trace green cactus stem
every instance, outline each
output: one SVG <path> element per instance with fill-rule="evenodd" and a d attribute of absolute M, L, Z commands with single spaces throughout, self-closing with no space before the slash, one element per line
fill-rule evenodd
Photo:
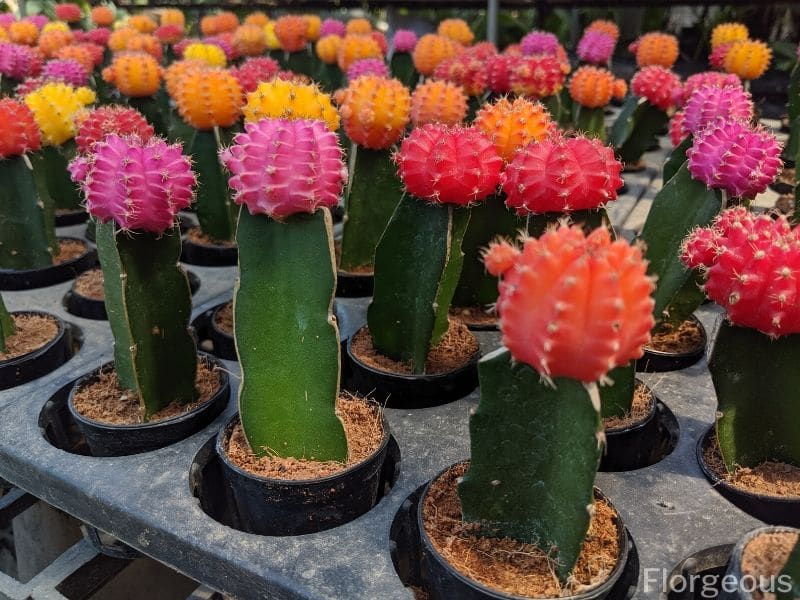
<path fill-rule="evenodd" d="M 39 151 L 31 155 L 37 177 L 41 177 L 48 195 L 52 200 L 55 209 L 70 210 L 79 210 L 82 206 L 82 198 L 77 185 L 71 181 L 67 165 L 75 157 L 77 150 L 74 140 L 69 140 L 60 146 L 45 146 Z"/>
<path fill-rule="evenodd" d="M 540 99 L 547 109 L 553 120 L 563 129 L 570 128 L 572 119 L 573 103 L 566 86 L 560 93 Z"/>
<path fill-rule="evenodd" d="M 680 168 L 687 160 L 686 153 L 693 143 L 693 136 L 689 135 L 682 141 L 680 145 L 674 148 L 670 153 L 664 164 L 662 176 L 663 183 L 667 182 L 677 173 Z"/>
<path fill-rule="evenodd" d="M 505 206 L 505 194 L 498 194 L 470 208 L 470 220 L 463 239 L 462 248 L 464 255 L 464 262 L 460 278 L 453 299 L 453 305 L 463 307 L 484 306 L 494 303 L 498 298 L 497 279 L 486 272 L 482 259 L 481 252 L 493 240 L 498 237 L 513 239 L 522 231 L 526 230 L 527 218 L 519 216 Z"/>
<path fill-rule="evenodd" d="M 635 369 L 635 360 L 627 365 L 615 368 L 608 373 L 607 378 L 613 383 L 600 387 L 601 409 L 601 415 L 603 419 L 614 417 L 623 418 L 631 413 L 636 386 Z"/>
<path fill-rule="evenodd" d="M 170 131 L 170 111 L 169 98 L 166 91 L 163 86 L 152 96 L 143 97 L 133 98 L 135 97 L 128 98 L 128 104 L 142 113 L 158 135 L 168 138 Z"/>
<path fill-rule="evenodd" d="M 419 81 L 419 74 L 414 65 L 411 53 L 404 53 L 393 53 L 390 62 L 390 70 L 392 77 L 398 79 L 407 87 L 412 90 L 415 88 Z"/>
<path fill-rule="evenodd" d="M 0 296 L 0 352 L 5 352 L 7 347 L 5 341 L 15 333 L 15 326 L 14 319 L 5 306 L 2 296 Z"/>
<path fill-rule="evenodd" d="M 344 271 L 352 271 L 365 267 L 371 268 L 374 262 L 375 248 L 386 226 L 403 194 L 403 188 L 396 174 L 396 169 L 389 150 L 372 150 L 352 144 L 350 159 L 350 186 L 347 193 L 341 245 L 341 254 L 339 268 Z"/>
<path fill-rule="evenodd" d="M 798 542 L 791 553 L 786 564 L 782 570 L 781 577 L 785 577 L 790 584 L 791 588 L 784 591 L 779 591 L 777 595 L 778 600 L 797 600 L 800 596 L 800 542 Z"/>
<path fill-rule="evenodd" d="M 470 217 L 469 210 L 441 204 L 437 205 L 406 195 L 396 208 L 376 249 L 373 299 L 368 310 L 368 323 L 375 347 L 384 355 L 395 360 L 410 363 L 414 373 L 423 373 L 429 349 L 440 341 L 448 327 L 448 311 L 460 275 L 464 256 L 461 250 L 461 245 Z"/>
<path fill-rule="evenodd" d="M 602 425 L 598 408 L 584 385 L 572 379 L 558 378 L 554 380 L 555 387 L 548 386 L 530 366 L 513 362 L 507 349 L 501 348 L 482 358 L 478 366 L 481 395 L 477 408 L 470 417 L 471 463 L 458 488 L 465 522 L 478 523 L 487 536 L 506 537 L 537 545 L 546 552 L 556 548 L 557 571 L 561 581 L 566 580 L 577 561 L 590 523 L 590 509 L 593 503 L 593 486 L 603 449 Z"/>
<path fill-rule="evenodd" d="M 213 239 L 221 241 L 230 241 L 234 238 L 238 211 L 231 199 L 227 179 L 223 172 L 218 156 L 220 147 L 228 145 L 232 142 L 232 133 L 228 130 L 215 127 L 211 130 L 195 130 L 187 149 L 193 158 L 198 180 L 198 189 L 195 209 L 201 231 Z"/>
<path fill-rule="evenodd" d="M 337 64 L 328 64 L 320 60 L 320 65 L 314 80 L 318 82 L 322 90 L 328 93 L 331 93 L 343 86 L 343 74 Z"/>
<path fill-rule="evenodd" d="M 724 321 L 719 327 L 709 365 L 721 415 L 717 421 L 716 428 L 720 451 L 728 469 L 733 470 L 736 466 L 753 467 L 765 461 L 778 461 L 800 467 L 800 436 L 797 431 L 800 420 L 800 405 L 797 401 L 797 391 L 800 387 L 800 373 L 795 367 L 800 357 L 800 335 L 790 335 L 773 340 L 754 329 L 738 327 Z"/>
<path fill-rule="evenodd" d="M 308 48 L 295 52 L 286 53 L 283 63 L 285 66 L 284 68 L 295 73 L 312 76 L 316 69 L 316 56 L 313 56 Z"/>
<path fill-rule="evenodd" d="M 319 210 L 312 215 L 296 214 L 281 222 L 262 215 L 251 216 L 247 209 L 241 209 L 237 234 L 239 253 L 239 275 L 234 296 L 234 323 L 236 345 L 242 371 L 239 399 L 241 420 L 246 438 L 255 454 L 345 462 L 347 455 L 347 443 L 342 425 L 335 413 L 340 373 L 340 349 L 338 331 L 332 310 L 336 284 L 331 216 L 329 210 Z"/>
<path fill-rule="evenodd" d="M 668 123 L 669 118 L 665 112 L 642 99 L 631 95 L 625 102 L 612 127 L 609 138 L 610 143 L 615 147 L 620 158 L 625 164 L 632 165 L 638 162 L 646 150 L 657 141 L 658 136 Z"/>
<path fill-rule="evenodd" d="M 539 238 L 549 227 L 557 226 L 559 222 L 568 217 L 570 223 L 581 225 L 585 233 L 587 233 L 601 226 L 608 228 L 611 233 L 614 233 L 607 213 L 605 209 L 601 207 L 596 209 L 579 210 L 568 213 L 560 213 L 552 212 L 536 214 L 531 214 L 528 218 L 528 233 L 533 237 Z"/>
<path fill-rule="evenodd" d="M 722 196 L 720 191 L 709 189 L 703 183 L 692 179 L 685 162 L 658 193 L 654 199 L 641 234 L 641 239 L 645 244 L 645 258 L 649 261 L 648 273 L 657 277 L 657 288 L 653 295 L 655 301 L 654 316 L 657 322 L 665 319 L 673 323 L 683 322 L 702 302 L 702 294 L 692 293 L 693 275 L 680 261 L 679 257 L 682 240 L 696 227 L 708 225 L 722 208 Z"/>
<path fill-rule="evenodd" d="M 592 108 L 588 108 L 576 103 L 573 106 L 573 121 L 575 129 L 589 136 L 599 139 L 605 143 L 606 139 L 605 115 L 605 111 L 604 107 Z"/>
<path fill-rule="evenodd" d="M 56 247 L 53 215 L 48 197 L 39 197 L 36 178 L 30 161 L 27 156 L 15 156 L 0 161 L 0 243 L 0 268 L 6 269 L 25 270 L 51 266 Z"/>
<path fill-rule="evenodd" d="M 177 224 L 169 231 L 160 236 L 152 233 L 117 231 L 115 222 L 96 224 L 96 238 L 99 257 L 104 276 L 105 304 L 114 339 L 115 368 L 121 387 L 137 391 L 143 407 L 145 419 L 174 402 L 185 404 L 197 400 L 198 394 L 195 385 L 197 366 L 196 346 L 188 328 L 191 311 L 191 296 L 187 275 L 178 263 L 181 251 L 180 231 Z"/>

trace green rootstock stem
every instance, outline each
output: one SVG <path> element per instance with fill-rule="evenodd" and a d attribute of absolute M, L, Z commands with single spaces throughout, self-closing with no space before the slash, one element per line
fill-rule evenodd
<path fill-rule="evenodd" d="M 0 296 L 0 352 L 4 352 L 6 349 L 6 340 L 15 333 L 15 326 L 13 318 L 5 306 L 2 296 Z"/>
<path fill-rule="evenodd" d="M 600 386 L 601 408 L 601 418 L 617 417 L 621 418 L 629 414 L 632 408 L 635 389 L 635 360 L 627 365 L 615 368 L 608 373 L 607 377 L 613 384 Z"/>
<path fill-rule="evenodd" d="M 685 162 L 677 172 L 663 187 L 655 197 L 640 237 L 645 243 L 645 258 L 649 261 L 648 273 L 657 277 L 657 288 L 653 295 L 655 301 L 654 316 L 657 321 L 664 319 L 666 310 L 670 321 L 678 319 L 670 311 L 678 293 L 685 294 L 681 300 L 682 312 L 689 310 L 689 314 L 701 304 L 702 296 L 694 294 L 695 306 L 691 306 L 692 291 L 687 282 L 692 281 L 692 274 L 681 262 L 679 257 L 681 245 L 684 239 L 695 227 L 708 225 L 721 209 L 722 199 L 719 191 L 708 189 L 703 183 L 692 179 Z"/>
<path fill-rule="evenodd" d="M 316 56 L 312 55 L 308 48 L 297 52 L 287 53 L 284 60 L 285 68 L 295 73 L 306 75 L 310 77 L 313 76 L 318 66 Z"/>
<path fill-rule="evenodd" d="M 439 341 L 448 328 L 448 311 L 460 274 L 463 262 L 461 245 L 470 217 L 469 210 L 442 204 L 434 204 L 406 195 L 398 205 L 378 244 L 375 255 L 374 295 L 368 311 L 368 324 L 376 348 L 386 356 L 395 360 L 410 362 L 415 373 L 423 373 L 428 350 Z"/>
<path fill-rule="evenodd" d="M 219 147 L 230 143 L 232 136 L 229 131 L 220 129 L 217 133 L 213 130 L 195 131 L 188 150 L 194 160 L 194 170 L 197 175 L 198 187 L 195 209 L 201 231 L 215 240 L 232 241 L 235 234 L 237 210 L 231 199 L 226 176 L 223 172 L 218 156 Z"/>
<path fill-rule="evenodd" d="M 464 307 L 487 305 L 495 302 L 498 296 L 497 279 L 486 272 L 481 255 L 482 249 L 486 248 L 490 242 L 499 237 L 513 239 L 521 232 L 526 230 L 526 218 L 519 216 L 505 206 L 505 194 L 498 194 L 489 198 L 485 201 L 470 208 L 470 220 L 463 239 L 462 248 L 464 255 L 464 262 L 460 278 L 453 299 L 453 305 Z"/>
<path fill-rule="evenodd" d="M 629 96 L 612 127 L 608 141 L 617 149 L 617 153 L 625 164 L 634 164 L 638 162 L 646 150 L 657 141 L 657 137 L 667 124 L 669 119 L 665 112 L 642 99 L 633 96 Z"/>
<path fill-rule="evenodd" d="M 680 168 L 687 160 L 686 152 L 693 145 L 693 136 L 689 135 L 682 141 L 680 145 L 674 148 L 670 153 L 664 164 L 663 171 L 663 177 L 662 182 L 665 183 L 671 179 L 680 169 Z"/>
<path fill-rule="evenodd" d="M 540 99 L 548 110 L 553 120 L 563 129 L 569 128 L 572 124 L 572 101 L 566 88 L 559 93 Z"/>
<path fill-rule="evenodd" d="M 147 418 L 173 402 L 184 404 L 197 400 L 198 393 L 195 387 L 197 364 L 196 346 L 188 328 L 191 311 L 191 297 L 187 275 L 178 263 L 181 251 L 180 231 L 177 225 L 162 235 L 145 232 L 116 231 L 115 222 L 96 224 L 96 241 L 104 279 L 105 304 L 114 339 L 115 369 L 122 387 L 137 390 Z"/>
<path fill-rule="evenodd" d="M 548 386 L 532 368 L 522 363 L 513 364 L 508 349 L 501 348 L 479 360 L 480 401 L 470 420 L 471 463 L 459 486 L 464 521 L 479 523 L 486 534 L 495 537 L 506 537 L 537 545 L 546 552 L 557 548 L 558 574 L 562 581 L 566 579 L 576 563 L 589 526 L 594 482 L 602 452 L 600 416 L 583 384 L 572 379 L 558 378 L 554 380 L 555 387 Z"/>
<path fill-rule="evenodd" d="M 393 77 L 401 81 L 407 87 L 413 90 L 419 81 L 419 74 L 414 66 L 411 53 L 398 53 L 394 52 L 390 62 L 390 70 Z"/>
<path fill-rule="evenodd" d="M 800 404 L 797 400 L 797 391 L 800 387 L 800 371 L 796 368 L 800 357 L 800 335 L 795 334 L 773 340 L 756 330 L 735 326 L 725 321 L 720 326 L 709 362 L 709 367 L 718 401 L 718 411 L 722 413 L 716 427 L 720 450 L 727 467 L 732 470 L 734 466 L 753 467 L 767 460 L 783 462 L 800 467 Z"/>
<path fill-rule="evenodd" d="M 791 582 L 791 590 L 780 592 L 777 595 L 778 600 L 797 600 L 800 596 L 800 542 L 798 542 L 790 555 L 788 560 L 780 576 L 787 577 Z"/>
<path fill-rule="evenodd" d="M 279 222 L 263 215 L 250 215 L 247 209 L 241 209 L 237 234 L 239 253 L 239 277 L 234 296 L 234 323 L 236 345 L 242 372 L 239 401 L 242 426 L 251 448 L 259 455 L 270 453 L 280 456 L 343 462 L 347 456 L 347 444 L 343 427 L 335 413 L 339 382 L 340 351 L 338 330 L 331 312 L 336 284 L 330 211 L 320 210 L 313 215 L 297 214 Z"/>
<path fill-rule="evenodd" d="M 574 126 L 578 131 L 586 133 L 588 136 L 597 138 L 604 142 L 606 141 L 605 112 L 604 107 L 594 108 L 588 108 L 576 103 L 573 106 L 573 118 Z"/>
<path fill-rule="evenodd" d="M 319 61 L 319 67 L 317 74 L 314 78 L 325 92 L 331 93 L 343 86 L 343 74 L 337 64 L 329 64 Z"/>
<path fill-rule="evenodd" d="M 402 184 L 396 174 L 396 169 L 389 150 L 372 150 L 354 145 L 351 147 L 350 166 L 350 186 L 347 194 L 341 244 L 340 268 L 344 271 L 352 271 L 362 267 L 371 267 L 374 262 L 375 249 L 386 226 L 403 194 Z"/>
<path fill-rule="evenodd" d="M 597 209 L 581 210 L 574 211 L 570 213 L 551 213 L 531 214 L 528 218 L 528 231 L 531 236 L 537 238 L 541 236 L 550 227 L 554 227 L 564 220 L 568 218 L 570 223 L 580 225 L 586 234 L 599 227 L 606 227 L 613 234 L 609 218 L 605 209 L 601 207 Z"/>
<path fill-rule="evenodd" d="M 54 222 L 52 218 L 52 209 L 49 205 L 49 198 L 40 198 L 34 173 L 26 156 L 15 156 L 0 161 L 0 251 L 0 268 L 22 270 L 51 266 L 55 246 Z"/>
<path fill-rule="evenodd" d="M 74 158 L 77 151 L 74 140 L 70 140 L 58 147 L 45 146 L 38 152 L 32 155 L 35 161 L 35 170 L 38 171 L 37 176 L 42 176 L 47 193 L 52 200 L 54 208 L 66 210 L 76 210 L 82 207 L 82 199 L 78 186 L 71 180 L 67 166 L 70 161 Z"/>
<path fill-rule="evenodd" d="M 153 96 L 128 99 L 128 104 L 143 114 L 147 120 L 154 128 L 157 134 L 164 137 L 168 137 L 170 132 L 169 119 L 169 107 L 168 98 L 166 92 L 163 87 Z"/>

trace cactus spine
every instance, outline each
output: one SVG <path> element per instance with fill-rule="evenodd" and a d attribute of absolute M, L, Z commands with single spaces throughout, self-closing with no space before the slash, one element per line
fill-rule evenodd
<path fill-rule="evenodd" d="M 6 340 L 15 333 L 15 324 L 12 316 L 8 311 L 4 303 L 2 296 L 0 296 L 0 352 L 4 352 L 6 349 Z"/>

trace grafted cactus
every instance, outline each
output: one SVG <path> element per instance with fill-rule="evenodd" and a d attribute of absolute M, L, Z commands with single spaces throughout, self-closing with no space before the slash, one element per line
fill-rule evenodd
<path fill-rule="evenodd" d="M 110 66 L 103 70 L 103 79 L 117 88 L 122 95 L 127 97 L 129 104 L 144 114 L 160 135 L 166 136 L 169 131 L 169 124 L 166 117 L 169 112 L 167 99 L 161 88 L 162 70 L 157 60 L 152 56 L 144 52 L 118 53 Z"/>
<path fill-rule="evenodd" d="M 570 79 L 569 88 L 569 94 L 573 101 L 573 122 L 578 131 L 584 132 L 605 142 L 606 136 L 604 115 L 606 106 L 612 99 L 615 81 L 613 74 L 606 69 L 590 66 L 583 66 L 576 70 Z"/>
<path fill-rule="evenodd" d="M 314 85 L 310 85 L 277 79 L 260 83 L 256 90 L 248 94 L 246 103 L 243 109 L 244 118 L 246 122 L 251 122 L 266 118 L 307 119 L 316 119 L 324 121 L 331 131 L 339 130 L 340 119 L 329 95 L 322 92 Z"/>
<path fill-rule="evenodd" d="M 593 504 L 593 484 L 604 446 L 597 384 L 613 366 L 625 365 L 641 355 L 652 325 L 652 281 L 645 275 L 646 267 L 639 249 L 623 241 L 612 241 L 608 231 L 601 228 L 586 236 L 580 228 L 561 225 L 538 238 L 526 238 L 521 249 L 501 241 L 490 246 L 486 254 L 486 269 L 501 277 L 498 307 L 505 346 L 480 360 L 479 372 L 481 395 L 477 409 L 470 417 L 471 462 L 458 488 L 464 520 L 485 535 L 520 540 L 551 552 L 560 581 L 566 582 L 576 562 L 588 530 Z"/>
<path fill-rule="evenodd" d="M 412 88 L 417 84 L 418 78 L 418 74 L 414 66 L 412 55 L 418 41 L 416 33 L 411 30 L 399 29 L 395 31 L 392 41 L 392 51 L 390 63 L 390 67 L 392 75 L 404 83 L 407 87 Z"/>
<path fill-rule="evenodd" d="M 239 253 L 239 275 L 234 298 L 234 333 L 242 370 L 239 403 L 242 427 L 252 450 L 259 456 L 271 452 L 280 456 L 344 462 L 347 456 L 347 444 L 342 424 L 334 413 L 339 387 L 339 336 L 332 310 L 336 282 L 330 207 L 337 205 L 347 175 L 336 137 L 321 121 L 266 119 L 245 125 L 245 132 L 237 135 L 232 146 L 222 152 L 221 160 L 232 173 L 229 183 L 235 192 L 234 201 L 242 206 L 237 233 Z M 269 319 L 265 317 L 264 297 L 275 299 Z"/>
<path fill-rule="evenodd" d="M 675 63 L 679 54 L 679 45 L 678 38 L 673 35 L 660 32 L 652 32 L 641 35 L 629 48 L 635 53 L 637 65 L 641 68 L 652 66 L 658 66 L 670 69 Z"/>
<path fill-rule="evenodd" d="M 735 74 L 744 80 L 753 80 L 762 76 L 769 67 L 772 57 L 772 51 L 765 42 L 758 40 L 743 40 L 732 43 L 724 54 L 723 67 L 726 72 Z"/>
<path fill-rule="evenodd" d="M 424 76 L 428 76 L 432 75 L 435 69 L 442 61 L 461 53 L 463 49 L 461 45 L 443 36 L 432 34 L 424 34 L 417 42 L 414 48 L 412 55 L 414 66 L 419 73 Z"/>

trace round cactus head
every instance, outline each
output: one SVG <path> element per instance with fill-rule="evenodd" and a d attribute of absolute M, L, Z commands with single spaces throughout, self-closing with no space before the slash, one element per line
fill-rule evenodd
<path fill-rule="evenodd" d="M 736 207 L 721 213 L 709 227 L 696 229 L 684 242 L 681 259 L 688 267 L 701 270 L 705 277 L 704 290 L 707 296 L 725 309 L 729 320 L 735 325 L 755 329 L 771 337 L 800 333 L 800 304 L 797 300 L 800 294 L 800 229 L 791 227 L 784 215 L 774 218 L 767 215 L 755 215 L 743 207 Z"/>
<path fill-rule="evenodd" d="M 598 31 L 606 34 L 617 42 L 620 34 L 618 26 L 613 21 L 600 19 L 593 20 L 586 28 L 585 31 Z"/>
<path fill-rule="evenodd" d="M 551 133 L 556 126 L 551 119 L 549 113 L 541 103 L 520 97 L 512 101 L 506 98 L 501 98 L 493 103 L 484 105 L 478 112 L 475 119 L 474 126 L 488 138 L 494 145 L 497 152 L 505 162 L 510 162 L 519 150 L 526 147 L 531 143 L 541 141 Z"/>
<path fill-rule="evenodd" d="M 504 53 L 491 56 L 485 62 L 485 67 L 487 74 L 487 85 L 490 90 L 496 94 L 506 94 L 512 91 L 511 82 L 511 75 L 516 66 L 525 59 L 517 55 L 507 54 Z"/>
<path fill-rule="evenodd" d="M 669 69 L 659 66 L 648 66 L 637 72 L 631 80 L 631 90 L 635 95 L 646 99 L 650 104 L 666 111 L 674 106 L 681 89 L 681 82 L 679 77 Z"/>
<path fill-rule="evenodd" d="M 749 30 L 745 24 L 734 22 L 726 22 L 717 25 L 712 29 L 710 43 L 713 50 L 719 46 L 749 39 Z"/>
<path fill-rule="evenodd" d="M 560 213 L 597 208 L 617 199 L 618 189 L 624 184 L 620 176 L 622 165 L 615 157 L 612 149 L 603 145 L 599 140 L 582 136 L 572 137 L 555 136 L 520 149 L 501 177 L 502 188 L 506 195 L 506 204 L 521 214 L 534 213 Z"/>
<path fill-rule="evenodd" d="M 154 137 L 144 142 L 138 136 L 126 137 L 111 134 L 93 145 L 89 154 L 79 156 L 70 163 L 69 168 L 72 179 L 79 184 L 85 196 L 87 211 L 102 222 L 113 220 L 123 230 L 145 231 L 160 234 L 174 226 L 178 212 L 188 207 L 193 199 L 193 189 L 196 182 L 190 159 L 182 154 L 182 145 L 176 144 L 170 145 L 161 138 Z"/>
<path fill-rule="evenodd" d="M 708 71 L 690 75 L 684 83 L 676 101 L 676 105 L 682 105 L 690 98 L 694 91 L 701 87 L 706 86 L 724 87 L 733 86 L 740 86 L 741 82 L 736 75 L 723 73 L 716 71 Z"/>
<path fill-rule="evenodd" d="M 352 18 L 346 24 L 346 35 L 363 35 L 367 36 L 372 33 L 373 30 L 371 22 L 365 18 Z"/>
<path fill-rule="evenodd" d="M 421 75 L 428 76 L 432 75 L 437 66 L 446 59 L 461 53 L 464 49 L 461 45 L 445 37 L 434 34 L 426 34 L 419 39 L 414 49 L 412 56 L 414 65 L 416 69 Z"/>
<path fill-rule="evenodd" d="M 121 137 L 137 135 L 144 143 L 154 136 L 154 130 L 142 114 L 133 108 L 111 105 L 97 108 L 90 111 L 81 119 L 76 137 L 76 142 L 79 153 L 88 153 L 95 143 L 101 141 L 111 134 L 116 134 Z"/>
<path fill-rule="evenodd" d="M 43 33 L 39 36 L 38 47 L 45 58 L 50 58 L 54 57 L 59 49 L 74 42 L 74 34 L 68 30 L 52 29 Z"/>
<path fill-rule="evenodd" d="M 336 207 L 348 176 L 336 134 L 327 129 L 322 121 L 277 119 L 267 118 L 254 123 L 246 123 L 244 132 L 236 135 L 233 145 L 223 151 L 220 156 L 222 162 L 232 175 L 229 180 L 236 204 L 245 205 L 251 214 L 264 214 L 279 220 L 297 213 L 314 213 L 319 207 Z"/>
<path fill-rule="evenodd" d="M 183 50 L 182 57 L 187 60 L 197 60 L 202 61 L 210 66 L 217 67 L 224 67 L 227 63 L 227 58 L 224 50 L 215 44 L 196 42 L 191 42 Z"/>
<path fill-rule="evenodd" d="M 124 53 L 116 55 L 111 65 L 103 71 L 103 79 L 109 83 L 113 84 L 123 95 L 131 97 L 147 97 L 152 96 L 158 91 L 161 81 L 161 68 L 157 60 L 147 53 Z"/>
<path fill-rule="evenodd" d="M 650 340 L 650 331 L 654 325 L 652 292 L 655 286 L 646 273 L 647 264 L 642 257 L 641 250 L 623 240 L 612 241 L 606 228 L 600 228 L 585 236 L 580 227 L 562 225 L 545 233 L 539 239 L 526 238 L 520 250 L 505 242 L 493 242 L 485 253 L 484 261 L 490 273 L 501 276 L 497 306 L 503 343 L 517 361 L 526 363 L 546 378 L 566 377 L 587 383 L 598 382 L 612 369 L 642 356 L 644 345 Z"/>
<path fill-rule="evenodd" d="M 127 26 L 137 30 L 141 33 L 152 33 L 157 28 L 158 24 L 155 20 L 148 15 L 144 14 L 136 14 L 128 18 L 127 22 Z"/>
<path fill-rule="evenodd" d="M 753 80 L 762 76 L 769 67 L 772 57 L 772 51 L 767 44 L 759 40 L 746 40 L 733 43 L 726 51 L 723 62 L 723 67 L 726 72 L 734 74 L 744 80 Z"/>
<path fill-rule="evenodd" d="M 434 203 L 446 203 L 464 206 L 482 201 L 495 192 L 498 185 L 503 162 L 491 143 L 478 131 L 472 128 L 432 124 L 414 129 L 403 141 L 395 157 L 399 173 L 408 193 L 417 198 Z"/>
<path fill-rule="evenodd" d="M 102 63 L 104 52 L 102 48 L 95 44 L 90 42 L 73 44 L 63 47 L 56 53 L 55 58 L 61 60 L 72 60 L 80 64 L 87 73 L 87 76 L 98 66 Z"/>
<path fill-rule="evenodd" d="M 616 44 L 616 39 L 604 32 L 597 30 L 586 30 L 579 41 L 576 50 L 578 57 L 585 62 L 597 65 L 607 64 L 613 55 Z"/>
<path fill-rule="evenodd" d="M 683 110 L 677 110 L 670 119 L 669 130 L 670 139 L 673 147 L 678 147 L 686 137 L 684 130 L 684 125 L 683 121 L 685 116 Z"/>
<path fill-rule="evenodd" d="M 266 38 L 264 33 L 263 26 L 255 25 L 242 25 L 234 32 L 233 44 L 236 51 L 240 56 L 257 56 L 262 54 L 266 49 Z"/>
<path fill-rule="evenodd" d="M 640 68 L 651 66 L 659 66 L 669 69 L 675 64 L 679 54 L 679 45 L 678 40 L 674 35 L 658 32 L 651 32 L 643 35 L 634 43 L 633 50 L 635 52 L 637 64 Z"/>
<path fill-rule="evenodd" d="M 569 90 L 570 96 L 576 103 L 588 108 L 598 108 L 606 106 L 611 100 L 613 96 L 615 81 L 613 74 L 604 68 L 589 66 L 584 66 L 577 69 L 573 74 L 569 83 Z"/>
<path fill-rule="evenodd" d="M 275 77 L 280 70 L 280 64 L 275 60 L 268 57 L 249 57 L 236 68 L 230 70 L 231 74 L 236 78 L 244 94 L 254 91 L 260 82 L 269 81 Z"/>
<path fill-rule="evenodd" d="M 56 82 L 48 82 L 24 97 L 24 102 L 33 113 L 42 136 L 43 145 L 57 146 L 74 137 L 77 131 L 76 121 L 87 105 L 95 101 L 94 92 L 88 88 L 74 88 L 65 84 Z"/>
<path fill-rule="evenodd" d="M 188 72 L 178 81 L 174 98 L 179 112 L 184 121 L 196 129 L 207 130 L 217 127 L 229 127 L 239 120 L 243 102 L 243 94 L 236 77 L 228 71 L 219 69 L 202 69 Z"/>
<path fill-rule="evenodd" d="M 534 30 L 525 35 L 520 42 L 522 53 L 526 55 L 539 55 L 544 54 L 558 57 L 560 45 L 557 37 L 552 33 L 544 31 Z"/>
<path fill-rule="evenodd" d="M 332 103 L 330 96 L 320 91 L 315 85 L 298 83 L 277 78 L 271 81 L 260 83 L 255 91 L 248 94 L 246 104 L 243 109 L 244 117 L 246 122 L 258 121 L 264 118 L 309 119 L 324 121 L 331 131 L 338 130 L 340 121 L 338 113 Z"/>
<path fill-rule="evenodd" d="M 384 78 L 389 78 L 389 70 L 387 65 L 382 59 L 374 58 L 369 58 L 356 61 L 351 64 L 347 71 L 347 77 L 348 81 L 354 81 L 360 77 L 368 75 Z"/>
<path fill-rule="evenodd" d="M 340 103 L 340 114 L 344 123 L 344 128 L 348 136 L 355 144 L 372 149 L 385 149 L 396 143 L 403 134 L 410 118 L 410 92 L 399 80 L 366 75 L 352 81 L 342 96 Z"/>
<path fill-rule="evenodd" d="M 302 51 L 306 46 L 308 42 L 307 34 L 308 32 L 308 26 L 304 17 L 297 15 L 285 15 L 276 20 L 274 30 L 283 50 L 287 52 L 295 52 Z"/>
<path fill-rule="evenodd" d="M 759 127 L 755 127 L 743 122 L 718 119 L 696 134 L 691 148 L 687 149 L 688 168 L 693 178 L 704 183 L 710 188 L 720 188 L 733 197 L 752 198 L 766 189 L 768 185 L 774 181 L 782 167 L 780 156 L 782 148 L 774 135 Z"/>
<path fill-rule="evenodd" d="M 318 58 L 323 62 L 327 64 L 332 65 L 337 63 L 339 47 L 341 46 L 343 38 L 337 35 L 325 35 L 318 40 L 315 45 L 315 52 Z"/>
<path fill-rule="evenodd" d="M 618 78 L 614 80 L 614 84 L 612 90 L 612 95 L 615 100 L 620 101 L 624 100 L 628 92 L 628 86 L 626 81 L 622 78 Z"/>
<path fill-rule="evenodd" d="M 42 70 L 42 77 L 46 79 L 63 82 L 75 87 L 84 86 L 88 84 L 89 74 L 83 66 L 75 60 L 69 59 L 53 59 L 45 63 Z"/>
<path fill-rule="evenodd" d="M 563 62 L 551 55 L 524 56 L 514 61 L 510 76 L 510 85 L 513 92 L 520 95 L 524 95 L 536 98 L 545 98 L 559 93 L 563 88 L 565 79 L 568 69 Z"/>
<path fill-rule="evenodd" d="M 413 52 L 418 40 L 418 36 L 414 31 L 405 29 L 398 29 L 395 33 L 392 39 L 393 49 L 395 53 L 411 53 Z"/>
<path fill-rule="evenodd" d="M 318 15 L 312 14 L 306 14 L 302 15 L 306 22 L 306 37 L 310 42 L 314 42 L 318 40 L 321 34 L 322 19 Z"/>
<path fill-rule="evenodd" d="M 12 43 L 0 43 L 0 75 L 6 78 L 17 80 L 21 80 L 38 75 L 41 71 L 42 67 L 42 62 L 34 50 L 26 46 Z"/>
<path fill-rule="evenodd" d="M 485 92 L 487 84 L 487 76 L 484 61 L 468 52 L 464 52 L 458 55 L 448 58 L 439 63 L 433 73 L 434 79 L 449 81 L 462 87 L 468 96 L 480 96 Z"/>
<path fill-rule="evenodd" d="M 432 80 L 427 80 L 416 87 L 411 97 L 411 121 L 415 127 L 431 123 L 439 123 L 447 125 L 455 125 L 463 121 L 467 112 L 467 97 L 461 87 L 446 81 Z"/>
<path fill-rule="evenodd" d="M 54 11 L 56 19 L 68 23 L 74 23 L 80 21 L 83 15 L 80 6 L 74 3 L 59 3 L 54 6 Z"/>
<path fill-rule="evenodd" d="M 34 119 L 34 115 L 26 105 L 10 98 L 1 98 L 0 103 L 0 159 L 21 155 L 29 151 L 38 151 L 41 144 L 41 137 L 39 129 Z"/>
<path fill-rule="evenodd" d="M 346 26 L 342 21 L 332 18 L 327 18 L 322 21 L 320 28 L 320 38 L 331 35 L 339 37 L 344 37 L 346 33 Z"/>
<path fill-rule="evenodd" d="M 351 64 L 356 61 L 367 58 L 381 58 L 383 54 L 377 41 L 368 35 L 354 35 L 350 34 L 342 38 L 337 51 L 337 63 L 340 69 L 346 73 Z"/>
<path fill-rule="evenodd" d="M 33 22 L 28 19 L 25 20 L 12 22 L 8 27 L 9 36 L 11 41 L 17 44 L 32 46 L 36 45 L 40 34 L 39 27 Z"/>
<path fill-rule="evenodd" d="M 112 9 L 104 5 L 96 6 L 91 9 L 90 16 L 92 23 L 99 27 L 107 27 L 113 24 L 115 18 Z"/>
<path fill-rule="evenodd" d="M 437 28 L 437 33 L 441 36 L 448 38 L 465 46 L 470 45 L 474 40 L 475 36 L 465 20 L 458 18 L 442 19 Z"/>
<path fill-rule="evenodd" d="M 707 85 L 695 89 L 684 106 L 684 114 L 683 127 L 685 135 L 698 133 L 709 124 L 719 119 L 749 122 L 753 117 L 754 109 L 750 94 L 739 85 L 722 87 Z"/>

